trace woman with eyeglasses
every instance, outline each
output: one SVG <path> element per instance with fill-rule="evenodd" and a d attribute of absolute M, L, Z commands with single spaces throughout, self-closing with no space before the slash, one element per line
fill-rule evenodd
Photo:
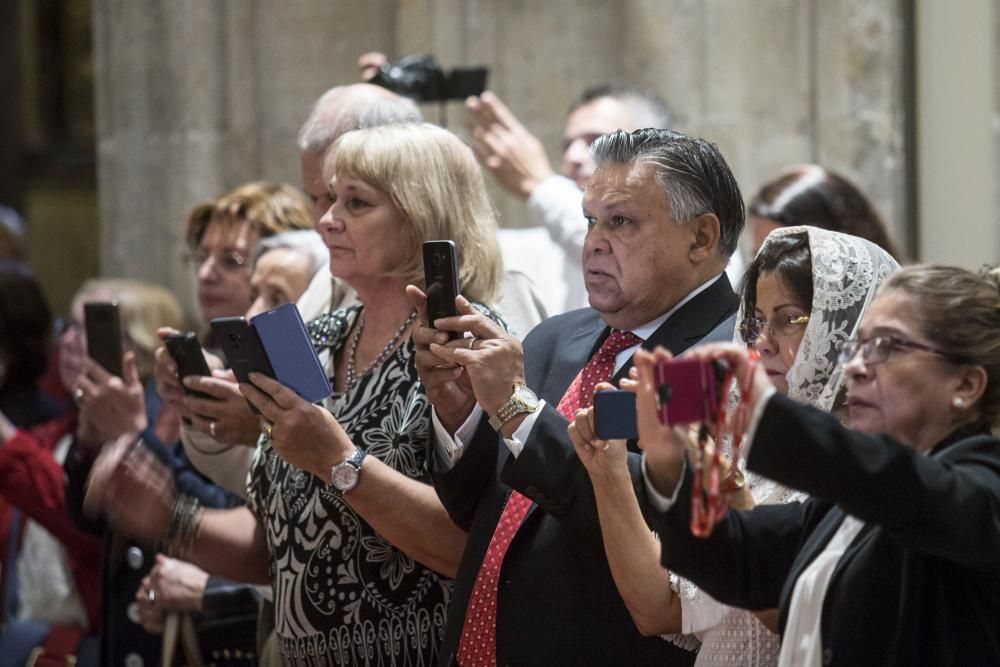
<path fill-rule="evenodd" d="M 707 539 L 694 538 L 689 530 L 691 475 L 686 467 L 683 435 L 658 423 L 654 414 L 653 355 L 636 356 L 640 439 L 645 451 L 647 489 L 663 502 L 655 523 L 662 537 L 662 565 L 691 579 L 717 600 L 750 610 L 780 606 L 781 665 L 860 664 L 1000 664 L 1000 441 L 991 435 L 1000 413 L 1000 273 L 995 269 L 978 276 L 963 269 L 926 265 L 905 268 L 889 278 L 866 313 L 857 334 L 838 346 L 847 386 L 847 428 L 830 414 L 800 405 L 775 390 L 762 363 L 754 366 L 746 349 L 736 345 L 706 346 L 693 352 L 703 359 L 726 360 L 738 374 L 752 379 L 747 400 L 752 417 L 745 449 L 748 469 L 810 494 L 804 501 L 728 513 Z"/>
<path fill-rule="evenodd" d="M 777 391 L 793 400 L 828 412 L 845 404 L 835 343 L 852 337 L 877 288 L 899 265 L 877 245 L 859 238 L 811 227 L 792 227 L 774 231 L 747 268 L 741 288 L 736 343 L 756 349 L 767 376 Z M 579 449 L 590 446 L 595 456 L 585 456 L 597 498 L 605 545 L 618 587 L 638 627 L 647 634 L 685 633 L 698 639 L 672 637 L 680 645 L 692 647 L 701 644 L 696 665 L 742 664 L 749 665 L 774 665 L 778 654 L 778 637 L 767 627 L 777 627 L 773 611 L 758 616 L 717 603 L 690 582 L 671 575 L 669 584 L 659 561 L 660 547 L 643 520 L 628 476 L 607 474 L 617 469 L 625 472 L 623 443 L 606 443 L 594 441 L 590 411 L 579 414 L 569 433 Z M 801 500 L 804 495 L 766 478 L 737 470 L 735 478 L 740 486 L 733 499 L 739 508 Z"/>
<path fill-rule="evenodd" d="M 217 200 L 199 205 L 189 214 L 184 235 L 190 249 L 189 259 L 197 277 L 197 293 L 202 318 L 205 324 L 218 317 L 243 315 L 253 301 L 250 280 L 255 249 L 260 240 L 280 232 L 313 228 L 308 203 L 298 190 L 286 183 L 248 182 L 221 196 Z"/>

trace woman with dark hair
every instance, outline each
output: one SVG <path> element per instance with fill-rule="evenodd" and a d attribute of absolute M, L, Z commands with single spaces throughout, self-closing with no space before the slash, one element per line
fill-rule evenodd
<path fill-rule="evenodd" d="M 0 259 L 0 437 L 4 418 L 15 427 L 29 427 L 54 417 L 54 409 L 39 390 L 36 383 L 46 368 L 51 330 L 51 314 L 44 295 L 37 280 L 26 265 L 16 260 Z"/>
<path fill-rule="evenodd" d="M 763 185 L 747 206 L 748 220 L 755 255 L 770 232 L 776 228 L 792 226 L 812 226 L 860 237 L 878 245 L 895 258 L 899 258 L 899 254 L 892 243 L 883 220 L 866 196 L 843 175 L 814 164 L 793 166 Z"/>
<path fill-rule="evenodd" d="M 691 351 L 702 360 L 725 360 L 739 377 L 749 379 L 745 405 L 751 418 L 745 448 L 748 469 L 810 494 L 808 499 L 779 506 L 728 512 L 707 539 L 693 536 L 689 528 L 692 476 L 685 463 L 685 437 L 655 417 L 654 363 L 669 356 L 662 350 L 637 356 L 639 431 L 645 453 L 646 488 L 659 506 L 654 522 L 662 537 L 662 564 L 694 581 L 717 600 L 750 610 L 780 606 L 781 665 L 817 666 L 821 664 L 936 665 L 1000 664 L 1000 443 L 990 432 L 1000 421 L 1000 276 L 996 270 L 980 276 L 956 267 L 909 266 L 890 277 L 875 298 L 856 333 L 838 345 L 841 372 L 846 376 L 848 428 L 828 414 L 798 404 L 775 392 L 762 364 L 753 365 L 745 347 L 715 344 Z"/>
<path fill-rule="evenodd" d="M 842 378 L 834 343 L 852 338 L 877 289 L 899 265 L 885 252 L 866 240 L 813 227 L 784 228 L 771 234 L 744 275 L 735 343 L 756 349 L 769 381 L 780 394 L 829 413 L 843 403 Z M 594 486 L 603 538 L 616 584 L 637 626 L 646 634 L 681 633 L 695 636 L 701 645 L 696 665 L 740 664 L 763 667 L 777 662 L 779 638 L 767 629 L 775 625 L 774 613 L 754 614 L 719 604 L 688 581 L 666 574 L 659 562 L 659 545 L 641 516 L 640 505 L 625 466 L 625 441 L 602 443 L 593 436 L 592 409 L 579 412 L 569 432 Z M 738 471 L 733 506 L 743 508 L 800 501 L 805 495 L 751 472 Z M 689 637 L 671 639 L 684 646 L 694 646 Z"/>

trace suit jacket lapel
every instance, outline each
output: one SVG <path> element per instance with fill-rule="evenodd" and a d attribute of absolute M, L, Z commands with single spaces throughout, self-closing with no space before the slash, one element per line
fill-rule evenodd
<path fill-rule="evenodd" d="M 641 346 L 645 349 L 651 350 L 658 346 L 664 347 L 677 356 L 699 341 L 734 313 L 739 302 L 733 291 L 727 275 L 723 273 L 715 282 L 684 305 L 661 325 Z M 630 358 L 613 376 L 612 383 L 617 384 L 618 380 L 626 376 L 632 365 Z"/>
<path fill-rule="evenodd" d="M 564 342 L 552 351 L 554 357 L 550 371 L 542 380 L 541 397 L 556 406 L 575 377 L 585 366 L 609 333 L 609 329 L 597 315 L 596 311 L 592 311 L 593 317 L 565 335 Z"/>

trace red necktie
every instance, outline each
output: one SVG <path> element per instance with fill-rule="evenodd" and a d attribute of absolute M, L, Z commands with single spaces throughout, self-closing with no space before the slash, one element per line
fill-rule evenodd
<path fill-rule="evenodd" d="M 456 661 L 462 667 L 492 666 L 496 664 L 496 608 L 499 574 L 505 553 L 532 504 L 531 500 L 513 490 L 501 515 L 476 579 L 468 605 Z M 577 409 L 592 405 L 594 389 L 599 382 L 609 381 L 613 373 L 616 356 L 625 349 L 641 343 L 642 339 L 628 331 L 613 331 L 586 365 L 573 380 L 558 404 L 557 411 L 572 422 Z"/>

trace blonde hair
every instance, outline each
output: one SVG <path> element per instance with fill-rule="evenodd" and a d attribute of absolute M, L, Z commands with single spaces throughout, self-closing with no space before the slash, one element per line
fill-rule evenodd
<path fill-rule="evenodd" d="M 244 184 L 223 195 L 213 202 L 201 203 L 191 211 L 186 222 L 185 239 L 189 246 L 194 247 L 198 245 L 209 225 L 215 222 L 232 225 L 248 221 L 261 239 L 280 232 L 301 229 L 313 229 L 313 220 L 309 206 L 303 195 L 294 187 L 285 183 L 258 181 Z"/>
<path fill-rule="evenodd" d="M 387 194 L 407 221 L 405 232 L 412 246 L 412 257 L 394 274 L 424 288 L 421 242 L 431 240 L 454 240 L 458 253 L 461 292 L 470 300 L 490 304 L 497 295 L 502 271 L 496 216 L 487 194 L 482 174 L 471 150 L 449 131 L 430 124 L 402 123 L 352 131 L 342 136 L 328 153 L 324 167 L 324 177 L 328 182 L 332 175 L 349 175 Z"/>
<path fill-rule="evenodd" d="M 91 297 L 118 301 L 124 346 L 135 353 L 138 374 L 144 381 L 152 375 L 155 351 L 162 344 L 156 332 L 159 327 L 171 327 L 180 330 L 183 326 L 183 313 L 180 305 L 172 294 L 161 286 L 132 279 L 107 278 L 87 280 L 77 293 L 74 302 Z"/>

